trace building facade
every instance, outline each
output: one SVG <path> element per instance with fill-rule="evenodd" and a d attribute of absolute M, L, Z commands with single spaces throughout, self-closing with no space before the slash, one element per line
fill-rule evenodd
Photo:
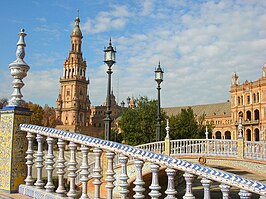
<path fill-rule="evenodd" d="M 246 81 L 240 85 L 238 82 L 238 77 L 236 73 L 233 73 L 232 77 L 232 81 L 230 89 L 230 101 L 222 103 L 211 104 L 190 106 L 193 110 L 196 117 L 204 115 L 205 117 L 205 124 L 212 122 L 215 126 L 212 132 L 212 138 L 217 139 L 232 139 L 236 140 L 238 136 L 238 125 L 241 116 L 242 118 L 243 132 L 244 140 L 251 141 L 265 141 L 266 117 L 266 65 L 264 65 L 263 70 L 263 75 L 257 81 L 251 82 Z M 168 116 L 175 115 L 180 113 L 181 109 L 188 108 L 188 106 L 184 107 L 178 107 L 164 108 L 164 110 Z"/>

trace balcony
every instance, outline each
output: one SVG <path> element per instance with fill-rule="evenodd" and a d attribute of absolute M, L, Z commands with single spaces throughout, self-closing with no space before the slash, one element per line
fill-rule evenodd
<path fill-rule="evenodd" d="M 242 125 L 244 126 L 251 125 L 258 125 L 259 124 L 259 120 L 244 120 L 246 121 L 242 121 Z M 238 126 L 239 122 L 235 122 L 235 125 Z"/>

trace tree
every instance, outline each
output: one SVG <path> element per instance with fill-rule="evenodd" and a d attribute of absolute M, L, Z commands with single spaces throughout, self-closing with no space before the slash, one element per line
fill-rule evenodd
<path fill-rule="evenodd" d="M 181 109 L 181 111 L 178 115 L 169 117 L 170 131 L 170 135 L 171 139 L 194 139 L 205 138 L 205 130 L 206 126 L 204 124 L 205 116 L 203 115 L 199 117 L 198 116 L 198 121 L 194 115 L 193 109 L 190 107 L 187 109 Z M 208 124 L 208 130 L 211 131 L 213 127 L 212 123 Z"/>
<path fill-rule="evenodd" d="M 8 104 L 8 99 L 6 98 L 1 98 L 0 101 L 0 109 L 1 109 Z"/>
<path fill-rule="evenodd" d="M 26 102 L 26 107 L 30 109 L 31 112 L 32 110 L 31 120 L 31 124 L 38 125 L 42 126 L 43 125 L 42 121 L 43 119 L 44 111 L 42 107 L 40 105 L 32 103 L 33 102 L 28 102 L 27 104 Z"/>
<path fill-rule="evenodd" d="M 46 104 L 43 109 L 44 113 L 43 112 L 43 117 L 42 122 L 43 126 L 49 127 L 53 128 L 56 127 L 57 122 L 56 120 L 56 116 L 55 109 L 52 107 L 50 107 Z"/>
<path fill-rule="evenodd" d="M 137 145 L 141 144 L 148 143 L 155 141 L 156 124 L 157 112 L 157 101 L 155 100 L 150 100 L 146 97 L 140 97 L 140 98 L 136 100 L 136 107 L 134 108 L 128 108 L 124 109 L 121 116 L 121 120 L 119 122 L 119 127 L 121 128 L 122 132 L 122 137 L 126 144 L 133 145 Z M 165 116 L 165 112 L 162 112 L 162 120 L 164 120 Z M 162 137 L 166 133 L 162 133 Z M 164 129 L 163 126 L 162 129 Z"/>

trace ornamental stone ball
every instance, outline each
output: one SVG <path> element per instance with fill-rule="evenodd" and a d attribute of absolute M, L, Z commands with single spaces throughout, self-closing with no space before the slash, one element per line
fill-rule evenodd
<path fill-rule="evenodd" d="M 25 49 L 24 49 L 26 46 L 24 39 L 24 38 L 27 34 L 24 31 L 24 29 L 20 29 L 22 30 L 18 33 L 19 37 L 19 40 L 17 44 L 16 56 L 17 58 L 15 61 L 9 64 L 9 68 L 12 76 L 13 76 L 14 79 L 12 83 L 13 85 L 14 90 L 12 94 L 11 93 L 11 98 L 8 102 L 8 105 L 6 106 L 12 106 L 23 107 L 25 106 L 25 102 L 22 98 L 23 96 L 21 93 L 21 89 L 24 85 L 22 79 L 27 76 L 27 73 L 30 68 L 27 63 L 23 60 L 25 56 Z"/>

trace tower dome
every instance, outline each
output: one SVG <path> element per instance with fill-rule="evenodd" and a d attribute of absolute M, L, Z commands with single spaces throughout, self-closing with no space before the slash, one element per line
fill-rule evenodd
<path fill-rule="evenodd" d="M 79 26 L 80 21 L 79 17 L 76 17 L 75 21 L 75 25 L 72 32 L 71 36 L 77 36 L 82 38 L 82 33 Z"/>

